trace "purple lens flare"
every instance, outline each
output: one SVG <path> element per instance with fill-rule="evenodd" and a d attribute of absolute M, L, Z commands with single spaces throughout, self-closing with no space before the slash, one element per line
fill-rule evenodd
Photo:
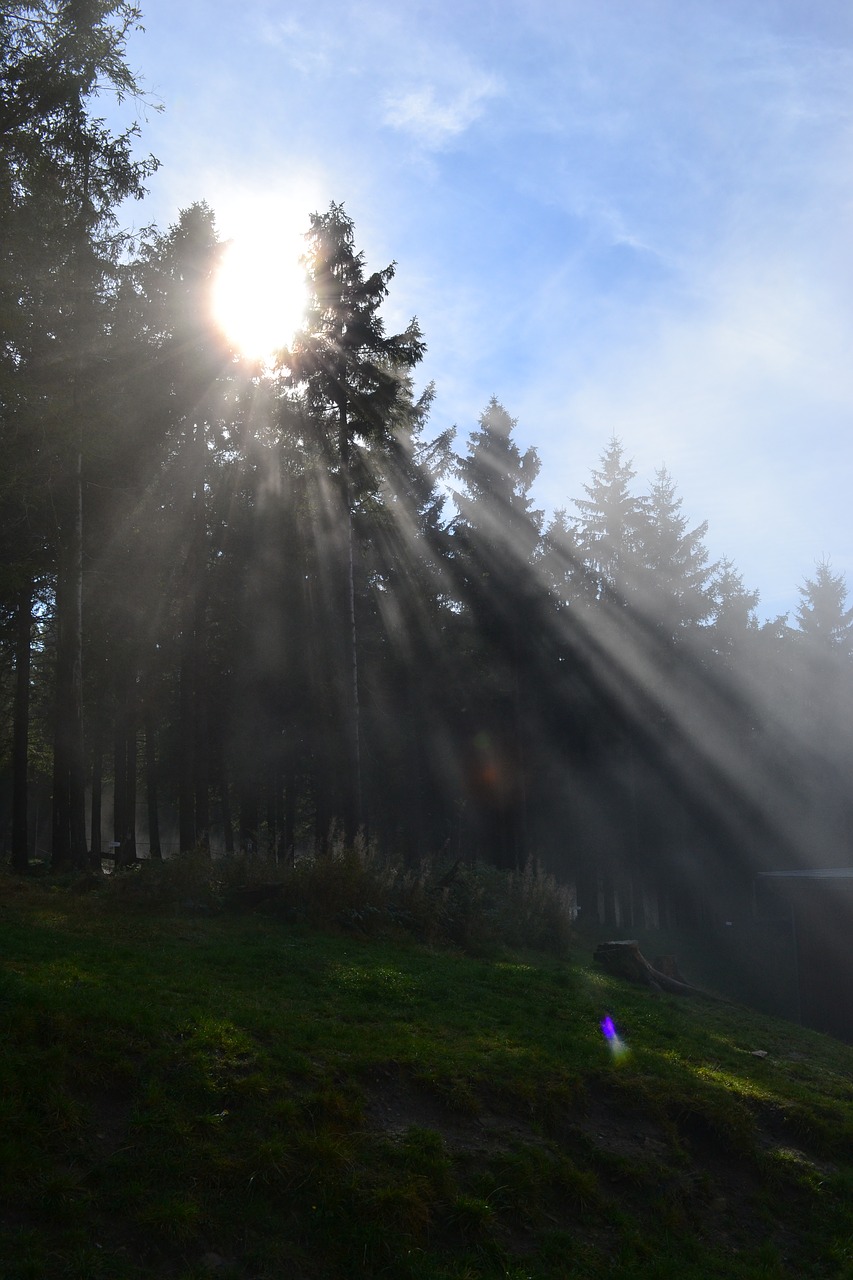
<path fill-rule="evenodd" d="M 626 1061 L 629 1054 L 629 1049 L 622 1039 L 611 1015 L 607 1015 L 600 1021 L 600 1028 L 609 1048 L 614 1062 Z"/>

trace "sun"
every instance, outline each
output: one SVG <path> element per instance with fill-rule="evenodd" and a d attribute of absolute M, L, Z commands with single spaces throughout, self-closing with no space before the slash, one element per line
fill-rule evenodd
<path fill-rule="evenodd" d="M 225 247 L 213 290 L 213 310 L 216 321 L 230 343 L 246 358 L 270 364 L 276 352 L 288 344 L 302 324 L 307 298 L 303 268 L 299 258 L 305 247 L 302 238 L 295 238 L 286 248 L 262 234 L 244 234 L 229 241 Z"/>

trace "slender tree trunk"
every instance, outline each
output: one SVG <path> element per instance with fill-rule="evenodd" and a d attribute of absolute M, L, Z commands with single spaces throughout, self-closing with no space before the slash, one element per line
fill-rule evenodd
<path fill-rule="evenodd" d="M 266 851 L 269 858 L 277 860 L 277 807 L 276 803 L 277 779 L 277 769 L 275 763 L 270 763 L 267 768 L 266 791 L 266 822 L 267 834 L 266 843 L 267 847 Z"/>
<path fill-rule="evenodd" d="M 114 804 L 114 838 L 117 864 L 126 865 L 135 861 L 137 857 L 136 836 L 137 748 L 137 731 L 135 711 L 126 698 L 116 710 L 114 762 L 115 785 Z"/>
<path fill-rule="evenodd" d="M 209 807 L 210 768 L 209 763 L 207 696 L 204 655 L 206 608 L 206 529 L 204 485 L 206 453 L 204 427 L 198 423 L 189 429 L 186 451 L 188 473 L 186 478 L 187 522 L 189 545 L 186 566 L 180 652 L 180 732 L 179 829 L 181 852 L 188 852 L 198 847 L 209 849 L 210 812 Z"/>
<path fill-rule="evenodd" d="M 57 614 L 58 630 L 53 781 L 52 864 L 56 869 L 82 869 L 87 863 L 87 848 L 85 822 L 85 755 L 83 727 L 82 667 L 82 454 L 78 448 L 71 484 L 70 518 L 61 531 L 63 545 L 60 550 L 57 583 Z"/>
<path fill-rule="evenodd" d="M 258 853 L 258 806 L 257 795 L 255 791 L 246 787 L 240 795 L 240 840 L 241 850 L 245 853 Z"/>
<path fill-rule="evenodd" d="M 327 630 L 328 614 L 323 614 L 320 621 L 310 574 L 304 585 L 306 628 L 307 681 L 310 691 L 313 710 L 308 729 L 308 747 L 310 758 L 310 779 L 307 788 L 313 802 L 313 835 L 315 850 L 322 850 L 328 837 L 332 811 L 329 797 L 332 780 L 330 761 L 331 726 L 326 730 L 327 719 L 326 704 L 328 683 L 328 667 L 337 660 L 338 649 L 332 646 L 327 649 L 325 665 L 318 645 L 312 643 L 312 637 L 322 637 Z"/>
<path fill-rule="evenodd" d="M 136 711 L 131 709 L 128 716 L 125 741 L 126 795 L 126 822 L 124 848 L 125 856 L 128 863 L 137 862 L 136 825 L 137 779 L 137 757 L 138 753 Z"/>
<path fill-rule="evenodd" d="M 179 773 L 178 782 L 179 844 L 181 853 L 192 852 L 197 842 L 196 788 L 197 776 L 195 757 L 197 734 L 195 714 L 198 691 L 196 686 L 197 666 L 197 642 L 196 629 L 197 607 L 196 594 L 200 588 L 197 573 L 197 528 L 196 507 L 198 499 L 198 479 L 196 475 L 196 454 L 193 435 L 195 427 L 187 427 L 188 437 L 184 442 L 186 536 L 189 541 L 183 579 L 179 668 Z"/>
<path fill-rule="evenodd" d="M 15 649 L 15 675 L 12 760 L 13 770 L 12 856 L 11 861 L 12 869 L 18 873 L 27 872 L 29 865 L 28 784 L 28 751 L 29 729 L 32 610 L 33 589 L 30 581 L 19 591 L 16 612 Z"/>
<path fill-rule="evenodd" d="M 296 776 L 291 751 L 289 751 L 286 769 L 283 814 L 282 846 L 287 860 L 292 862 L 295 855 L 296 780 Z"/>
<path fill-rule="evenodd" d="M 101 719 L 99 712 L 94 732 L 94 740 L 92 750 L 92 782 L 90 816 L 90 854 L 93 867 L 97 868 L 101 867 L 102 849 L 102 810 L 103 788 L 103 762 L 104 748 Z"/>
<path fill-rule="evenodd" d="M 158 771 L 156 732 L 153 710 L 147 699 L 144 716 L 146 796 L 149 842 L 149 858 L 162 861 L 162 851 L 159 820 Z"/>
<path fill-rule="evenodd" d="M 524 707 L 521 686 L 521 640 L 517 625 L 513 629 L 512 647 L 513 712 L 517 781 L 517 814 L 515 851 L 515 870 L 521 870 L 526 866 L 529 854 L 527 780 L 526 774 L 527 760 L 525 741 Z"/>
<path fill-rule="evenodd" d="M 113 746 L 113 852 L 116 866 L 121 865 L 124 859 L 124 837 L 127 824 L 127 788 L 125 726 L 125 709 L 117 691 L 115 712 Z"/>
<path fill-rule="evenodd" d="M 194 741 L 193 760 L 194 772 L 193 783 L 195 810 L 195 843 L 201 849 L 210 852 L 210 773 L 209 724 L 204 653 L 204 628 L 202 622 L 197 619 L 195 627 L 195 672 Z M 201 613 L 205 603 L 201 600 Z"/>
<path fill-rule="evenodd" d="M 361 739 L 357 628 L 355 604 L 355 572 L 354 525 L 352 505 L 351 458 L 346 401 L 342 400 L 339 405 L 339 447 L 347 543 L 346 549 L 347 559 L 347 617 L 349 632 L 349 705 L 348 709 L 350 766 L 352 775 L 344 818 L 345 836 L 350 842 L 364 821 L 361 764 Z"/>
<path fill-rule="evenodd" d="M 56 870 L 68 870 L 72 864 L 70 831 L 69 740 L 70 731 L 66 706 L 68 677 L 66 645 L 62 633 L 63 626 L 61 610 L 62 583 L 58 581 L 56 597 L 59 634 L 58 638 L 55 685 L 51 825 L 51 867 Z"/>
<path fill-rule="evenodd" d="M 223 760 L 220 758 L 220 767 L 219 786 L 221 801 L 224 846 L 224 850 L 227 855 L 233 854 L 235 850 L 233 822 L 231 808 L 230 791 Z"/>
<path fill-rule="evenodd" d="M 194 752 L 195 738 L 193 730 L 193 638 L 190 633 L 189 610 L 185 605 L 184 618 L 180 643 L 179 705 L 179 758 L 178 775 L 179 845 L 182 853 L 193 851 L 196 843 L 195 784 Z"/>
<path fill-rule="evenodd" d="M 82 491 L 82 444 L 77 452 L 74 485 L 74 510 L 70 557 L 73 588 L 69 595 L 69 602 L 71 606 L 69 646 L 71 686 L 69 690 L 69 716 L 71 727 L 69 771 L 70 828 L 72 861 L 75 868 L 83 868 L 87 862 L 87 849 L 85 810 L 86 772 L 83 709 L 82 654 L 83 642 L 83 514 Z"/>

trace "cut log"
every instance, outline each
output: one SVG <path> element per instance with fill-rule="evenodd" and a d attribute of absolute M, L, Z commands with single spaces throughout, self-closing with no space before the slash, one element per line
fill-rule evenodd
<path fill-rule="evenodd" d="M 641 953 L 637 940 L 616 940 L 600 943 L 594 954 L 594 961 L 611 974 L 629 981 L 648 986 L 655 990 L 681 995 L 692 995 L 716 1001 L 722 999 L 684 981 L 680 974 L 674 957 L 662 957 L 668 973 L 650 964 Z"/>

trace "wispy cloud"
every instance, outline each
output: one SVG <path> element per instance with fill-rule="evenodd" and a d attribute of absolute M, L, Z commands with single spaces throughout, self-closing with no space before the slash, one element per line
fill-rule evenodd
<path fill-rule="evenodd" d="M 472 126 L 485 112 L 488 102 L 502 92 L 501 82 L 494 76 L 481 72 L 472 72 L 466 82 L 456 87 L 438 86 L 433 83 L 425 83 L 417 88 L 389 94 L 385 101 L 384 123 L 411 136 L 419 145 L 430 150 L 441 150 Z"/>
<path fill-rule="evenodd" d="M 330 25 L 304 24 L 291 16 L 282 18 L 272 19 L 265 17 L 259 21 L 257 31 L 260 42 L 271 47 L 281 54 L 292 68 L 306 76 L 323 76 L 333 69 L 341 44 Z"/>

